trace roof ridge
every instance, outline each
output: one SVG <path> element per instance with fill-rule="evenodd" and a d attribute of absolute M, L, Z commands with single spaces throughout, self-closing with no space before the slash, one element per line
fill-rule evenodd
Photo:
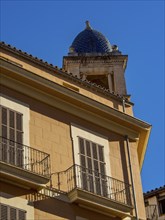
<path fill-rule="evenodd" d="M 164 189 L 165 189 L 165 185 L 162 186 L 161 185 L 158 189 L 157 187 L 154 189 L 152 189 L 144 193 L 144 195 L 150 194 L 151 193 L 155 193 L 153 192 L 158 191 Z"/>

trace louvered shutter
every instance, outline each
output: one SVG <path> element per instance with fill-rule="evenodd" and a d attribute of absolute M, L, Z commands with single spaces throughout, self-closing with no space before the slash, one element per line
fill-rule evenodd
<path fill-rule="evenodd" d="M 10 220 L 16 220 L 17 218 L 17 209 L 12 207 L 10 207 Z"/>
<path fill-rule="evenodd" d="M 19 209 L 5 204 L 0 203 L 0 220 L 26 220 L 26 211 L 24 210 Z"/>
<path fill-rule="evenodd" d="M 22 210 L 18 210 L 18 219 L 21 220 L 25 220 L 26 218 L 26 212 Z"/>
<path fill-rule="evenodd" d="M 0 113 L 1 117 L 0 126 L 0 132 L 2 146 L 0 150 L 1 150 L 0 159 L 5 162 L 18 166 L 22 167 L 23 165 L 23 145 L 22 147 L 23 141 L 23 115 L 20 113 L 12 110 L 3 106 L 0 106 Z"/>
<path fill-rule="evenodd" d="M 81 137 L 79 137 L 79 152 L 80 157 L 81 173 L 81 177 L 82 181 L 81 183 L 81 187 L 85 190 L 96 193 L 96 194 L 106 196 L 107 194 L 107 184 L 105 168 L 104 155 L 104 147 L 100 145 L 89 140 L 87 140 Z"/>
<path fill-rule="evenodd" d="M 8 209 L 6 205 L 0 204 L 0 214 L 1 220 L 8 220 Z"/>

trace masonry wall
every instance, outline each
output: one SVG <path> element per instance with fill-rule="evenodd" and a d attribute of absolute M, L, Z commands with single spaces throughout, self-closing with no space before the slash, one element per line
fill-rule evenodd
<path fill-rule="evenodd" d="M 6 95 L 29 105 L 30 113 L 30 120 L 29 124 L 30 134 L 30 146 L 37 149 L 45 152 L 51 155 L 51 171 L 54 172 L 61 171 L 66 169 L 73 165 L 73 154 L 71 134 L 70 127 L 71 123 L 74 123 L 99 134 L 105 136 L 109 139 L 111 168 L 112 173 L 114 177 L 123 180 L 123 172 L 126 172 L 125 168 L 121 169 L 121 164 L 124 168 L 125 164 L 121 160 L 125 157 L 125 153 L 123 154 L 122 150 L 124 138 L 121 136 L 113 132 L 111 132 L 101 127 L 96 126 L 70 114 L 64 111 L 59 110 L 45 104 L 32 99 L 31 98 L 18 93 L 14 91 L 11 91 L 6 88 L 2 90 Z"/>
<path fill-rule="evenodd" d="M 80 125 L 85 128 L 105 136 L 108 137 L 109 143 L 109 148 L 110 156 L 109 154 L 110 164 L 111 176 L 127 183 L 130 182 L 126 147 L 123 137 L 113 132 L 111 132 L 101 127 L 98 127 L 93 124 L 87 122 L 66 112 L 67 110 L 62 111 L 54 108 L 24 95 L 8 89 L 9 88 L 3 88 L 3 93 L 7 96 L 11 97 L 16 100 L 18 100 L 29 105 L 30 113 L 30 146 L 50 154 L 51 158 L 51 173 L 62 171 L 67 169 L 74 164 L 73 150 L 70 127 L 71 122 Z M 75 216 L 81 216 L 90 220 L 96 219 L 111 219 L 104 216 L 99 215 L 76 206 L 77 205 L 69 205 L 59 201 L 55 201 L 54 199 L 47 199 L 49 200 L 42 201 L 35 203 L 35 219 L 40 219 L 43 215 L 45 219 L 53 219 L 55 214 L 57 216 L 56 219 L 75 219 Z M 136 191 L 136 197 L 139 211 L 139 215 L 141 219 L 145 219 L 145 214 L 142 193 L 138 160 L 137 154 L 136 143 L 131 143 L 131 156 L 133 160 L 133 165 L 134 179 Z M 68 215 L 63 213 L 66 207 Z M 57 187 L 55 182 L 53 187 Z M 15 191 L 11 189 L 11 194 Z M 64 209 L 61 208 L 63 205 Z M 45 204 L 47 205 L 45 208 Z"/>
<path fill-rule="evenodd" d="M 88 79 L 88 76 L 99 76 L 103 75 L 107 77 L 106 82 L 107 80 L 107 84 L 109 84 L 108 88 L 109 88 L 111 92 L 115 92 L 116 94 L 125 95 L 127 94 L 124 73 L 125 69 L 127 60 L 127 56 L 123 56 L 118 56 L 72 56 L 64 57 L 63 62 L 64 69 L 68 71 L 68 72 L 72 72 L 75 76 L 79 77 L 81 76 Z M 112 74 L 113 74 L 113 80 L 108 76 Z M 104 84 L 103 87 L 106 87 L 106 84 Z M 113 84 L 113 88 L 111 87 Z"/>

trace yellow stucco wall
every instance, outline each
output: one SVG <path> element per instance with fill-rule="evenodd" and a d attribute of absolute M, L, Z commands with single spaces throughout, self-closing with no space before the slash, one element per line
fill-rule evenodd
<path fill-rule="evenodd" d="M 96 126 L 94 122 L 92 123 L 77 116 L 67 113 L 67 109 L 60 110 L 42 102 L 24 95 L 8 88 L 3 87 L 1 91 L 3 94 L 19 102 L 24 103 L 29 107 L 29 146 L 49 154 L 50 154 L 51 160 L 51 172 L 53 173 L 66 170 L 74 164 L 73 144 L 71 134 L 71 123 L 74 123 L 82 127 L 91 131 L 107 137 L 109 145 L 109 151 L 110 171 L 107 175 L 130 184 L 130 177 L 126 145 L 124 137 L 110 130 L 104 128 L 104 126 Z M 8 62 L 13 62 L 14 65 L 17 65 L 26 70 L 33 72 L 33 73 L 58 84 L 73 90 L 81 94 L 105 105 L 116 109 L 122 112 L 123 108 L 121 102 L 114 98 L 107 97 L 102 94 L 85 87 L 73 81 L 68 80 L 67 78 L 63 78 L 56 72 L 19 56 L 20 55 L 13 54 L 2 49 L 1 55 L 4 60 Z M 68 204 L 64 202 L 49 198 L 41 201 L 35 202 L 34 209 L 34 219 L 38 220 L 41 219 L 64 220 L 68 219 L 75 220 L 76 216 L 77 216 L 91 220 L 107 220 L 112 218 L 104 215 L 93 212 L 80 207 L 74 204 Z M 141 219 L 145 219 L 145 214 L 143 198 L 139 164 L 137 152 L 137 144 L 135 141 L 130 143 L 131 152 L 133 175 L 135 187 L 139 218 Z M 27 201 L 27 195 L 31 193 L 28 189 L 20 193 L 21 189 L 18 185 L 14 187 L 9 184 L 7 185 L 2 185 L 5 190 L 3 191 L 7 192 L 15 197 L 20 197 Z M 126 114 L 133 115 L 132 106 L 126 106 Z M 55 180 L 52 178 L 54 187 L 57 187 Z M 68 188 L 65 181 L 63 189 Z"/>
<path fill-rule="evenodd" d="M 15 100 L 18 100 L 25 103 L 29 106 L 30 113 L 29 130 L 30 142 L 30 146 L 36 149 L 43 151 L 51 155 L 51 173 L 62 171 L 72 166 L 73 162 L 73 155 L 72 142 L 70 128 L 71 123 L 75 123 L 81 126 L 94 132 L 98 133 L 107 137 L 109 141 L 109 148 L 110 156 L 109 154 L 110 166 L 111 174 L 106 174 L 125 182 L 130 182 L 130 178 L 128 164 L 126 146 L 125 147 L 124 137 L 121 136 L 113 132 L 97 126 L 72 115 L 67 113 L 65 109 L 62 111 L 47 105 L 22 94 L 12 91 L 7 88 L 3 88 L 3 93 L 7 96 L 11 97 Z M 136 143 L 130 143 L 131 149 L 132 167 L 133 169 L 137 203 L 139 215 L 141 219 L 145 219 L 144 202 L 143 204 L 142 190 L 140 176 L 139 166 L 137 154 Z M 53 214 L 43 211 L 35 209 L 36 219 L 42 216 L 45 216 L 45 218 L 53 219 Z M 54 200 L 50 199 L 50 203 L 53 208 Z M 80 214 L 84 212 L 79 207 Z M 38 205 L 42 207 L 42 203 L 45 204 L 42 202 Z M 54 187 L 57 187 L 56 183 L 54 182 Z M 92 218 L 87 218 L 92 220 Z"/>

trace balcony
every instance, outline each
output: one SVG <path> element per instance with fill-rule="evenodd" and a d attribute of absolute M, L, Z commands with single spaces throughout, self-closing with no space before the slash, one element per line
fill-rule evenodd
<path fill-rule="evenodd" d="M 55 188 L 60 191 L 67 192 L 68 197 L 71 203 L 77 203 L 79 206 L 105 214 L 109 216 L 120 217 L 125 218 L 123 217 L 131 216 L 130 213 L 133 209 L 132 196 L 132 187 L 128 184 L 121 181 L 108 176 L 103 175 L 97 172 L 83 167 L 78 165 L 74 165 L 67 170 L 62 172 L 56 173 L 52 176 L 51 181 L 55 184 Z"/>
<path fill-rule="evenodd" d="M 0 137 L 0 174 L 1 180 L 27 188 L 39 189 L 43 188 L 41 187 L 48 182 L 50 178 L 50 155 L 41 151 L 35 149 L 25 145 L 20 144 L 2 137 Z"/>
<path fill-rule="evenodd" d="M 149 205 L 145 207 L 146 211 L 146 214 L 147 220 L 157 220 L 158 218 L 157 205 Z"/>

